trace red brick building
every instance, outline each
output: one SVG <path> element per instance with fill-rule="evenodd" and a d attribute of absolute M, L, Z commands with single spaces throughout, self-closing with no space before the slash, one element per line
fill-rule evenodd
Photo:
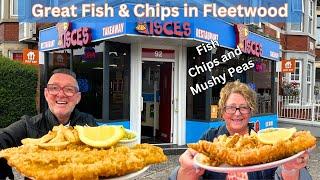
<path fill-rule="evenodd" d="M 20 43 L 19 40 L 19 33 L 18 12 L 18 0 L 4 0 L 0 1 L 0 54 L 7 57 L 11 58 L 15 60 L 22 60 L 22 52 L 23 48 L 27 47 L 27 44 Z"/>

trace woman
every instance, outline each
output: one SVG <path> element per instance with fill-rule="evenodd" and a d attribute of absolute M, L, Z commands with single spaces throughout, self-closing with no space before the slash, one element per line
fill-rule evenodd
<path fill-rule="evenodd" d="M 249 134 L 251 127 L 248 126 L 249 120 L 251 116 L 256 110 L 256 93 L 249 87 L 245 84 L 238 81 L 227 83 L 220 93 L 219 108 L 219 115 L 225 120 L 225 125 L 215 128 L 209 129 L 200 139 L 211 141 L 216 137 L 225 134 L 229 136 L 237 133 L 241 135 Z M 190 148 L 179 157 L 180 166 L 172 174 L 168 179 L 198 179 L 201 177 L 204 179 L 273 179 L 288 179 L 292 180 L 297 179 L 313 179 L 305 168 L 309 155 L 306 153 L 300 157 L 277 168 L 260 171 L 245 173 L 235 173 L 229 174 L 206 171 L 203 169 L 195 168 L 193 162 L 193 157 L 198 153 Z"/>

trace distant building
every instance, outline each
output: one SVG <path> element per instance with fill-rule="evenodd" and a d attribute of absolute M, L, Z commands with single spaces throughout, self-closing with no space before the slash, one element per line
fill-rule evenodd
<path fill-rule="evenodd" d="M 22 52 L 23 48 L 27 47 L 27 45 L 19 42 L 19 33 L 18 12 L 18 0 L 3 0 L 1 1 L 0 2 L 0 54 L 7 57 L 11 58 L 15 60 L 22 60 L 22 56 L 23 56 Z"/>
<path fill-rule="evenodd" d="M 280 42 L 282 47 L 282 58 L 287 60 L 294 59 L 296 60 L 296 68 L 294 73 L 280 73 L 280 93 L 283 82 L 290 83 L 297 83 L 297 87 L 299 91 L 299 98 L 303 104 L 309 104 L 314 97 L 315 74 L 316 60 L 316 26 L 317 22 L 316 7 L 316 1 L 312 0 L 295 0 L 296 6 L 292 5 L 291 9 L 293 9 L 292 16 L 295 19 L 288 19 L 288 23 L 281 23 L 276 25 L 281 29 L 281 38 Z"/>
<path fill-rule="evenodd" d="M 320 10 L 320 6 L 317 6 L 317 10 L 316 12 L 317 16 L 316 33 L 316 57 L 315 66 L 316 70 L 315 77 L 315 93 L 316 97 L 319 97 L 319 98 L 316 99 L 320 99 Z"/>

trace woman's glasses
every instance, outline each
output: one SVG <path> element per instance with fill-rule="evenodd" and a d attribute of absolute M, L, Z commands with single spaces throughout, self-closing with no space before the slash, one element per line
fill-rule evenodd
<path fill-rule="evenodd" d="M 251 112 L 251 108 L 246 106 L 242 107 L 229 106 L 225 106 L 224 109 L 225 112 L 229 114 L 233 114 L 238 110 L 239 110 L 241 114 L 249 114 Z"/>
<path fill-rule="evenodd" d="M 73 86 L 69 86 L 61 87 L 55 84 L 48 84 L 47 87 L 47 89 L 50 95 L 56 95 L 62 90 L 65 95 L 69 97 L 71 97 L 75 95 L 78 91 L 78 88 L 77 88 Z"/>

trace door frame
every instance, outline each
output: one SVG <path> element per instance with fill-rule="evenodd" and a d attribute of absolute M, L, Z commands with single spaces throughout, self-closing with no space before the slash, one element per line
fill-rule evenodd
<path fill-rule="evenodd" d="M 170 132 L 169 137 L 170 135 L 170 142 L 168 143 L 173 143 L 173 125 L 174 125 L 173 121 L 174 115 L 173 116 L 174 110 L 174 75 L 175 59 L 165 59 L 147 58 L 142 58 L 142 63 L 145 62 L 159 62 L 172 63 L 171 74 L 171 96 L 170 103 L 171 101 L 170 110 L 171 108 L 170 115 Z M 142 87 L 141 89 L 141 98 L 142 96 Z M 142 81 L 142 75 L 141 77 L 141 83 Z M 143 97 L 142 100 L 143 102 Z M 159 106 L 160 108 L 160 103 Z M 159 112 L 158 110 L 158 112 L 157 115 Z"/>
<path fill-rule="evenodd" d="M 172 89 L 172 95 L 173 103 L 171 106 L 171 112 L 172 116 L 171 123 L 171 141 L 172 143 L 180 145 L 184 145 L 186 141 L 186 93 L 187 89 L 186 85 L 187 71 L 187 48 L 181 44 L 176 46 L 162 45 L 150 44 L 137 42 L 131 44 L 131 52 L 130 57 L 131 61 L 130 70 L 130 129 L 136 133 L 141 143 L 141 113 L 143 109 L 142 90 L 142 48 L 165 49 L 171 49 L 175 51 L 175 59 L 169 60 L 175 64 L 173 64 L 174 70 L 172 77 L 173 78 L 172 82 L 174 85 Z M 144 61 L 149 59 L 143 58 Z"/>

